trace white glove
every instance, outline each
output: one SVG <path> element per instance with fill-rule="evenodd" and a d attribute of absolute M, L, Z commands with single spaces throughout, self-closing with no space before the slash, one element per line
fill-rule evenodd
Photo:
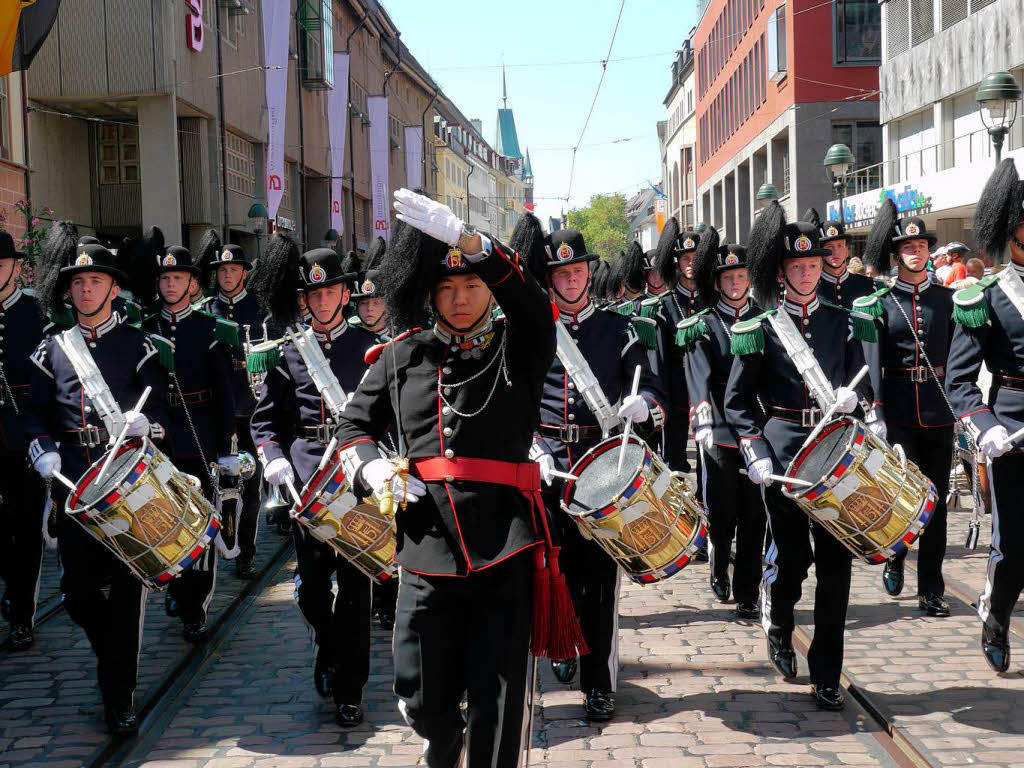
<path fill-rule="evenodd" d="M 649 413 L 649 408 L 644 398 L 640 395 L 629 395 L 623 401 L 619 409 L 617 414 L 620 419 L 626 419 L 631 417 L 635 423 L 642 423 L 647 420 Z"/>
<path fill-rule="evenodd" d="M 134 437 L 146 436 L 149 432 L 150 423 L 148 419 L 141 411 L 130 410 L 124 413 L 124 417 L 127 425 L 128 425 L 127 436 Z"/>
<path fill-rule="evenodd" d="M 834 394 L 836 402 L 836 412 L 845 414 L 851 412 L 857 407 L 858 399 L 856 392 L 848 387 L 844 386 L 840 386 L 835 390 Z"/>
<path fill-rule="evenodd" d="M 887 426 L 883 419 L 876 419 L 866 422 L 866 425 L 874 435 L 883 441 L 887 439 Z"/>
<path fill-rule="evenodd" d="M 42 454 L 34 461 L 33 466 L 39 475 L 45 479 L 52 478 L 54 474 L 61 471 L 62 464 L 60 454 L 54 451 L 50 451 Z"/>
<path fill-rule="evenodd" d="M 389 486 L 396 502 L 416 502 L 426 493 L 426 485 L 419 479 L 410 475 L 403 478 L 397 474 L 394 466 L 389 459 L 379 458 L 368 462 L 360 469 L 363 482 L 379 495 L 385 492 Z"/>
<path fill-rule="evenodd" d="M 694 436 L 695 441 L 703 450 L 708 451 L 713 447 L 713 429 L 709 426 L 701 426 L 696 429 Z"/>
<path fill-rule="evenodd" d="M 264 470 L 264 478 L 269 484 L 278 486 L 290 482 L 294 482 L 294 472 L 288 460 L 283 457 L 277 457 L 267 464 Z"/>
<path fill-rule="evenodd" d="M 225 470 L 229 476 L 238 476 L 241 472 L 241 466 L 239 457 L 236 455 L 219 456 L 216 461 L 217 465 Z"/>
<path fill-rule="evenodd" d="M 771 476 L 773 467 L 771 458 L 761 458 L 755 460 L 747 466 L 748 477 L 753 483 L 767 487 L 773 483 Z"/>
<path fill-rule="evenodd" d="M 554 461 L 552 455 L 543 452 L 535 461 L 539 465 L 541 478 L 545 485 L 551 486 L 553 479 L 551 473 L 554 468 Z"/>
<path fill-rule="evenodd" d="M 1008 441 L 1009 435 L 1005 427 L 1001 425 L 997 425 L 986 430 L 980 437 L 978 441 L 978 446 L 986 458 L 997 458 L 1012 449 L 1013 445 Z"/>
<path fill-rule="evenodd" d="M 403 188 L 398 190 L 394 194 L 395 201 L 394 206 L 398 219 L 428 235 L 451 246 L 457 245 L 463 232 L 463 222 L 446 205 Z"/>

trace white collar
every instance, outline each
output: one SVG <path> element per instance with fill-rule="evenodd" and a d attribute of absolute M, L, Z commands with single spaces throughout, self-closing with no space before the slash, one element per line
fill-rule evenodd
<path fill-rule="evenodd" d="M 1011 261 L 1008 265 L 1013 267 L 1013 268 L 1022 279 L 1024 279 L 1024 265 L 1015 263 Z"/>
<path fill-rule="evenodd" d="M 336 339 L 346 331 L 348 327 L 348 322 L 343 320 L 339 324 L 333 327 L 327 333 L 314 330 L 314 335 L 319 342 L 323 342 L 332 341 Z"/>
<path fill-rule="evenodd" d="M 849 277 L 850 273 L 848 269 L 844 267 L 843 272 L 837 276 L 823 269 L 821 273 L 821 278 L 827 282 L 834 284 L 839 284 L 845 281 Z"/>
<path fill-rule="evenodd" d="M 564 324 L 568 324 L 577 323 L 587 319 L 595 313 L 596 309 L 595 305 L 592 301 L 588 301 L 575 315 L 567 311 L 559 310 L 559 320 Z"/>
<path fill-rule="evenodd" d="M 724 315 L 735 318 L 738 318 L 748 310 L 750 306 L 749 300 L 747 300 L 739 307 L 734 307 L 725 302 L 723 299 L 719 298 L 716 307 L 717 311 Z"/>
<path fill-rule="evenodd" d="M 232 306 L 243 300 L 247 295 L 247 289 L 244 285 L 239 292 L 232 297 L 230 297 L 221 292 L 218 293 L 218 297 L 220 301 L 230 306 Z"/>
<path fill-rule="evenodd" d="M 793 302 L 788 299 L 784 299 L 782 303 L 783 308 L 789 313 L 796 316 L 801 317 L 809 316 L 821 306 L 816 295 L 810 302 L 804 305 Z"/>
<path fill-rule="evenodd" d="M 23 296 L 23 292 L 21 291 L 20 287 L 16 285 L 14 290 L 9 297 L 2 302 L 2 309 L 9 309 L 14 304 Z"/>
<path fill-rule="evenodd" d="M 696 289 L 692 290 L 688 289 L 679 281 L 676 285 L 675 290 L 687 298 L 694 298 L 697 294 Z"/>
<path fill-rule="evenodd" d="M 117 312 L 112 312 L 109 318 L 98 325 L 94 327 L 83 326 L 80 322 L 77 327 L 82 334 L 84 338 L 93 340 L 103 336 L 115 327 L 121 321 Z"/>
<path fill-rule="evenodd" d="M 165 308 L 161 308 L 161 316 L 170 323 L 179 323 L 187 317 L 193 312 L 193 305 L 187 304 L 185 308 L 177 312 L 172 312 Z"/>
<path fill-rule="evenodd" d="M 493 330 L 493 319 L 488 319 L 486 323 L 473 333 L 466 335 L 453 334 L 435 322 L 433 330 L 436 337 L 446 344 L 459 344 L 478 339 L 480 339 Z"/>
<path fill-rule="evenodd" d="M 917 284 L 912 284 L 897 278 L 893 286 L 896 289 L 913 294 L 918 294 L 924 292 L 930 286 L 931 281 L 927 279 Z"/>

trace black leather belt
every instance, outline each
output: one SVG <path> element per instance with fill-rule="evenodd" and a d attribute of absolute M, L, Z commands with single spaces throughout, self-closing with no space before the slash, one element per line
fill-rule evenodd
<path fill-rule="evenodd" d="M 823 411 L 819 408 L 815 407 L 804 409 L 794 409 L 773 405 L 768 405 L 768 416 L 800 424 L 803 427 L 812 427 L 816 426 L 823 416 Z"/>
<path fill-rule="evenodd" d="M 1024 392 L 1024 378 L 1004 375 L 1006 374 L 993 374 L 992 381 L 993 388 L 995 387 Z"/>
<path fill-rule="evenodd" d="M 10 390 L 15 400 L 20 400 L 27 396 L 29 392 L 29 387 L 28 383 L 23 385 L 10 385 Z M 0 384 L 0 405 L 6 404 L 8 400 L 8 387 Z"/>
<path fill-rule="evenodd" d="M 321 424 L 315 425 L 305 425 L 301 427 L 301 432 L 304 439 L 311 441 L 319 442 L 325 445 L 331 441 L 336 426 L 332 424 Z"/>
<path fill-rule="evenodd" d="M 172 392 L 168 394 L 168 402 L 171 407 L 181 407 L 194 405 L 208 402 L 211 398 L 211 392 L 208 388 L 196 392 L 182 393 Z"/>
<path fill-rule="evenodd" d="M 110 436 L 108 430 L 104 427 L 97 427 L 89 425 L 84 428 L 79 430 L 65 430 L 60 433 L 60 442 L 83 447 L 94 447 L 105 444 L 109 439 Z"/>
<path fill-rule="evenodd" d="M 916 366 L 905 368 L 896 368 L 886 367 L 882 369 L 882 374 L 883 378 L 887 379 L 909 381 L 917 383 L 923 383 L 933 378 L 931 370 L 926 366 Z M 936 377 L 944 377 L 945 373 L 944 366 L 938 366 L 934 369 Z"/>
<path fill-rule="evenodd" d="M 552 437 L 564 443 L 572 444 L 580 442 L 581 440 L 600 439 L 603 431 L 597 426 L 582 426 L 574 424 L 554 425 L 541 424 L 538 429 L 542 435 Z"/>

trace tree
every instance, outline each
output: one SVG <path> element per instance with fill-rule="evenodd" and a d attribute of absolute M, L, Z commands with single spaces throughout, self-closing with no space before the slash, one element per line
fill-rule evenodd
<path fill-rule="evenodd" d="M 612 259 L 620 250 L 625 251 L 632 240 L 632 232 L 626 214 L 626 198 L 621 194 L 601 194 L 592 196 L 589 203 L 586 207 L 570 210 L 567 215 L 568 226 L 581 232 L 590 252 L 599 254 L 606 260 Z"/>

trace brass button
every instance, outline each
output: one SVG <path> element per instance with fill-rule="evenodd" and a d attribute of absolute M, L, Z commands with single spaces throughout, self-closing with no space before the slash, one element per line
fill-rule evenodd
<path fill-rule="evenodd" d="M 91 348 L 96 348 L 96 343 L 94 342 L 89 342 L 88 345 Z"/>
<path fill-rule="evenodd" d="M 569 415 L 568 413 L 568 420 L 573 421 L 575 420 L 575 414 L 570 413 Z"/>
<path fill-rule="evenodd" d="M 171 325 L 169 330 L 173 332 L 176 331 L 176 327 L 175 325 Z"/>
<path fill-rule="evenodd" d="M 442 368 L 442 373 L 445 375 L 449 375 L 452 373 L 452 369 L 449 367 L 446 367 Z"/>
<path fill-rule="evenodd" d="M 812 337 L 811 333 L 805 333 L 804 335 L 806 339 L 811 339 Z"/>
<path fill-rule="evenodd" d="M 567 399 L 567 401 L 569 405 L 573 405 L 575 402 L 575 398 L 571 397 Z"/>
<path fill-rule="evenodd" d="M 442 432 L 445 437 L 450 437 L 453 433 L 453 429 L 450 427 L 447 427 L 443 428 Z"/>
<path fill-rule="evenodd" d="M 449 415 L 451 412 L 451 408 L 445 405 L 442 409 L 442 414 L 445 415 Z"/>
<path fill-rule="evenodd" d="M 330 342 L 327 342 L 324 346 L 326 350 L 330 350 L 332 346 Z"/>
<path fill-rule="evenodd" d="M 443 391 L 445 396 L 450 396 L 452 393 L 452 388 L 450 387 L 444 387 Z"/>
<path fill-rule="evenodd" d="M 568 386 L 568 388 L 573 390 L 575 389 L 575 385 L 574 382 L 570 381 L 567 386 Z"/>
<path fill-rule="evenodd" d="M 573 330 L 577 330 L 579 329 L 579 325 L 574 323 L 571 327 L 572 329 Z"/>
<path fill-rule="evenodd" d="M 444 456 L 449 459 L 454 458 L 454 451 L 450 449 L 446 449 L 444 452 Z"/>

